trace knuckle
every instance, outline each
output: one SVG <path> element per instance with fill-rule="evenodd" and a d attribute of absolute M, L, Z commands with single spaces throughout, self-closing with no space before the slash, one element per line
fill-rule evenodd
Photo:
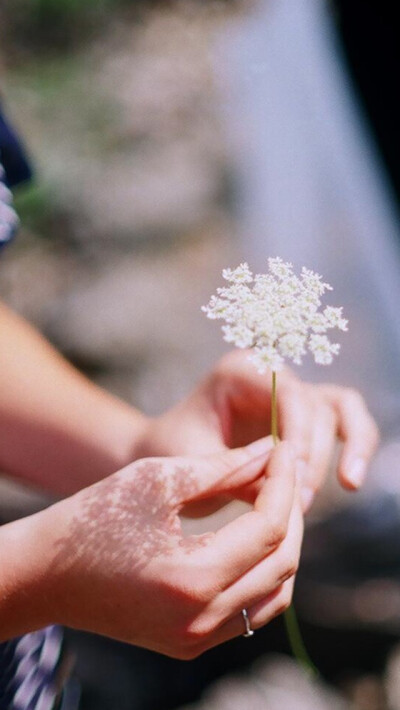
<path fill-rule="evenodd" d="M 196 603 L 202 606 L 206 605 L 213 597 L 215 593 L 214 587 L 211 582 L 206 579 L 196 581 L 192 586 L 192 596 L 195 602 Z"/>
<path fill-rule="evenodd" d="M 285 612 L 290 607 L 292 600 L 292 590 L 288 587 L 284 587 L 277 598 L 277 602 L 275 610 L 276 616 L 277 616 Z"/>
<path fill-rule="evenodd" d="M 210 636 L 214 629 L 214 625 L 211 620 L 212 619 L 205 618 L 201 619 L 198 619 L 190 625 L 187 629 L 187 637 L 190 643 L 195 645 L 199 643 L 203 642 Z"/>
<path fill-rule="evenodd" d="M 214 630 L 214 625 L 210 619 L 205 618 L 203 619 L 196 618 L 190 620 L 187 624 L 182 627 L 178 633 L 179 647 L 182 652 L 185 656 L 193 658 L 201 652 L 201 649 L 205 647 L 208 639 Z"/>
<path fill-rule="evenodd" d="M 297 573 L 299 565 L 299 559 L 292 553 L 286 553 L 283 559 L 282 564 L 282 578 L 287 579 L 291 578 Z"/>
<path fill-rule="evenodd" d="M 187 649 L 182 655 L 180 659 L 180 660 L 187 661 L 192 661 L 199 657 L 199 656 L 203 654 L 206 649 L 206 648 L 202 647 L 199 647 L 195 648 Z"/>
<path fill-rule="evenodd" d="M 196 581 L 184 581 L 182 580 L 173 585 L 173 591 L 178 603 L 181 605 L 182 609 L 192 610 L 193 609 L 200 609 L 208 602 L 211 595 L 208 588 L 205 583 Z"/>
<path fill-rule="evenodd" d="M 184 646 L 181 646 L 174 651 L 173 656 L 177 659 L 183 661 L 190 661 L 195 659 L 201 654 L 201 650 L 195 647 L 189 647 L 185 648 Z"/>
<path fill-rule="evenodd" d="M 279 519 L 274 519 L 272 518 L 267 521 L 266 526 L 266 547 L 268 548 L 272 546 L 277 547 L 282 543 L 286 536 L 287 530 L 285 523 Z"/>

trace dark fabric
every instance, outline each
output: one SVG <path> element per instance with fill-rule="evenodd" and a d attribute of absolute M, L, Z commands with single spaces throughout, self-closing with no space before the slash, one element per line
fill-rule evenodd
<path fill-rule="evenodd" d="M 361 100 L 386 166 L 390 178 L 400 202 L 400 104 L 397 87 L 400 64 L 399 18 L 397 4 L 389 0 L 372 1 L 368 0 L 334 0 L 338 30 L 347 58 L 350 77 Z"/>
<path fill-rule="evenodd" d="M 0 161 L 2 162 L 5 172 L 5 182 L 8 187 L 13 187 L 32 178 L 32 171 L 26 153 L 25 149 L 15 131 L 8 122 L 0 104 Z"/>
<path fill-rule="evenodd" d="M 63 630 L 57 626 L 51 626 L 16 639 L 0 644 L 0 710 L 59 710 L 77 710 L 79 702 L 79 689 L 73 682 L 66 679 L 70 664 L 63 646 Z"/>
<path fill-rule="evenodd" d="M 23 146 L 15 131 L 9 124 L 4 115 L 1 104 L 0 105 L 0 249 L 9 242 L 15 234 L 19 223 L 18 219 L 12 207 L 12 197 L 9 188 L 13 187 L 32 178 L 32 171 Z"/>

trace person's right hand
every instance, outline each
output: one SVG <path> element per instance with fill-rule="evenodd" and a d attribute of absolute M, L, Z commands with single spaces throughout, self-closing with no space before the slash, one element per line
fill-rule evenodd
<path fill-rule="evenodd" d="M 158 458 L 140 460 L 98 483 L 32 517 L 3 527 L 3 551 L 9 546 L 12 575 L 5 589 L 4 613 L 0 614 L 2 633 L 18 633 L 53 622 L 105 635 L 182 659 L 191 659 L 213 646 L 244 633 L 245 629 L 241 610 L 246 608 L 253 629 L 259 628 L 287 608 L 291 600 L 294 578 L 300 555 L 303 521 L 295 483 L 295 461 L 289 444 L 283 443 L 273 449 L 270 437 L 249 446 L 208 457 Z M 187 503 L 234 491 L 262 477 L 264 482 L 251 509 L 216 532 L 184 538 L 180 524 L 179 513 Z M 14 619 L 14 629 L 10 628 L 10 619 Z"/>

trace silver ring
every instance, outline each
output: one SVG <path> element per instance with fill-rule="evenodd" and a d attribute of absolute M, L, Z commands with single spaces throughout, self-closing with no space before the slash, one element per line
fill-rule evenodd
<path fill-rule="evenodd" d="M 242 609 L 241 613 L 245 624 L 245 633 L 242 635 L 247 638 L 252 636 L 254 634 L 254 630 L 251 627 L 250 622 L 247 611 L 246 609 Z"/>

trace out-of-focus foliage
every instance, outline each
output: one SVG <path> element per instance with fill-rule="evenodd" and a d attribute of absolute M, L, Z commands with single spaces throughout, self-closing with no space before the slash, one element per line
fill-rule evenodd
<path fill-rule="evenodd" d="M 145 4 L 140 0 L 4 0 L 0 12 L 0 23 L 2 39 L 15 54 L 22 50 L 26 51 L 39 50 L 46 52 L 67 49 L 82 41 L 90 34 L 101 29 L 107 21 L 112 20 L 114 15 L 123 8 L 129 8 L 133 11 L 138 10 Z"/>
<path fill-rule="evenodd" d="M 101 33 L 108 25 L 123 14 L 130 21 L 145 10 L 149 8 L 180 5 L 172 0 L 2 0 L 0 8 L 0 35 L 1 45 L 6 46 L 12 57 L 23 56 L 33 51 L 46 53 L 67 50 L 87 40 L 88 36 Z M 219 6 L 229 5 L 233 7 L 240 3 L 236 0 L 196 0 L 200 5 Z"/>
<path fill-rule="evenodd" d="M 61 228 L 65 233 L 63 215 L 62 210 L 57 208 L 53 201 L 53 194 L 49 188 L 39 182 L 34 182 L 33 184 L 25 185 L 15 191 L 14 201 L 16 210 L 25 229 L 34 234 L 36 239 L 50 239 L 54 242 Z M 16 244 L 19 245 L 19 239 Z"/>

